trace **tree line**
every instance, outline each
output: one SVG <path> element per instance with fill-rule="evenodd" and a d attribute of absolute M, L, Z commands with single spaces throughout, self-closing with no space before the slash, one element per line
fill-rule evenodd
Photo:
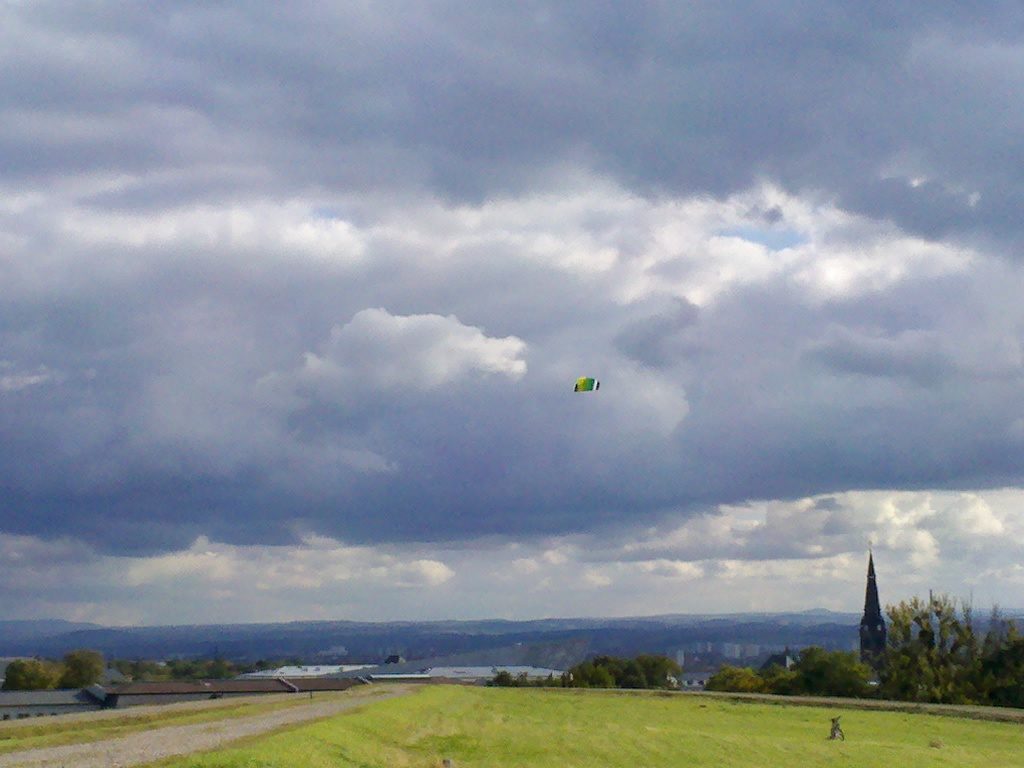
<path fill-rule="evenodd" d="M 489 684 L 494 686 L 515 687 L 536 686 L 551 687 L 657 689 L 677 688 L 681 668 L 673 659 L 659 655 L 643 654 L 631 659 L 602 655 L 575 665 L 559 677 L 549 675 L 547 679 L 530 680 L 525 673 L 515 676 L 505 670 L 499 671 Z"/>
<path fill-rule="evenodd" d="M 105 663 L 102 655 L 95 651 L 82 649 L 67 653 L 60 662 L 44 659 L 18 659 L 9 663 L 4 674 L 3 690 L 39 690 L 57 688 L 80 688 L 89 686 L 100 680 L 105 669 Z"/>
<path fill-rule="evenodd" d="M 139 681 L 188 681 L 229 679 L 243 673 L 263 668 L 276 668 L 253 665 L 243 665 L 221 658 L 212 659 L 174 659 L 163 662 L 144 660 L 114 660 L 111 665 L 127 678 Z"/>
<path fill-rule="evenodd" d="M 128 679 L 139 681 L 188 681 L 229 679 L 243 673 L 275 668 L 288 664 L 302 664 L 299 659 L 263 660 L 248 664 L 241 664 L 220 658 L 208 659 L 174 659 L 163 662 L 144 660 L 113 660 L 108 664 L 102 654 L 95 650 L 79 649 L 69 652 L 60 660 L 38 658 L 13 660 L 6 668 L 2 690 L 42 690 L 58 688 L 82 688 L 99 682 L 108 666 L 118 671 Z"/>
<path fill-rule="evenodd" d="M 761 670 L 726 666 L 708 680 L 707 690 L 757 692 L 781 694 L 873 697 L 916 702 L 1024 707 L 1024 637 L 1015 623 L 1005 619 L 994 608 L 982 631 L 969 604 L 943 595 L 907 600 L 886 608 L 889 619 L 886 648 L 872 669 L 851 652 L 832 652 L 814 647 L 804 649 L 789 670 L 777 665 Z"/>
<path fill-rule="evenodd" d="M 887 697 L 911 701 L 962 704 L 989 704 L 1003 706 L 1024 707 L 1024 639 L 1015 622 L 1004 619 L 998 609 L 993 609 L 984 632 L 978 628 L 970 604 L 940 596 L 926 600 L 915 598 L 886 609 L 890 618 L 887 647 L 880 673 L 880 690 Z"/>
<path fill-rule="evenodd" d="M 860 662 L 854 652 L 828 651 L 819 647 L 810 647 L 802 650 L 790 668 L 775 664 L 759 671 L 748 667 L 724 666 L 706 682 L 705 690 L 790 695 L 819 695 L 849 697 L 867 697 L 874 694 L 871 683 L 873 672 L 871 668 Z"/>

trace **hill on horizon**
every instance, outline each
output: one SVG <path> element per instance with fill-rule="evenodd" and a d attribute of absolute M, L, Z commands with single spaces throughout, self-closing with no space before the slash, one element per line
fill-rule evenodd
<path fill-rule="evenodd" d="M 94 648 L 110 658 L 222 657 L 240 661 L 274 658 L 300 658 L 312 663 L 376 661 L 396 653 L 410 660 L 449 657 L 520 645 L 585 643 L 592 653 L 623 655 L 658 653 L 673 655 L 680 650 L 694 650 L 709 643 L 731 643 L 768 647 L 820 645 L 831 648 L 849 649 L 856 640 L 859 615 L 817 610 L 812 612 L 786 613 L 669 615 L 631 618 L 553 618 L 524 621 L 498 620 L 407 622 L 302 621 L 272 623 L 110 627 L 68 622 L 0 622 L 0 655 L 24 655 L 59 656 L 75 648 Z"/>

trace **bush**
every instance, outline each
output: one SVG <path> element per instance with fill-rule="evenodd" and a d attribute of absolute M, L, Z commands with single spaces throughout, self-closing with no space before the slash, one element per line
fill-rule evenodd
<path fill-rule="evenodd" d="M 726 665 L 708 680 L 705 689 L 711 691 L 720 691 L 758 693 L 765 692 L 766 688 L 765 680 L 753 669 L 746 667 L 738 667 Z"/>
<path fill-rule="evenodd" d="M 63 672 L 59 681 L 59 686 L 63 688 L 83 688 L 97 683 L 103 675 L 105 667 L 104 657 L 98 651 L 80 649 L 72 651 L 65 655 L 63 662 Z"/>
<path fill-rule="evenodd" d="M 59 665 L 49 661 L 40 659 L 25 659 L 12 661 L 6 668 L 3 690 L 41 690 L 55 688 L 62 675 L 63 668 Z"/>

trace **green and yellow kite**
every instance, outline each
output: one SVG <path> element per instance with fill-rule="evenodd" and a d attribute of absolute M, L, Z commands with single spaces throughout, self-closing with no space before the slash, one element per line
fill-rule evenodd
<path fill-rule="evenodd" d="M 600 386 L 600 382 L 591 377 L 581 377 L 576 380 L 574 388 L 574 392 L 587 392 L 599 390 Z"/>

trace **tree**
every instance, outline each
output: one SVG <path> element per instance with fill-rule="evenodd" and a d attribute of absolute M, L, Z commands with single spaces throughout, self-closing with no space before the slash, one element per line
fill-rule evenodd
<path fill-rule="evenodd" d="M 987 699 L 982 660 L 984 651 L 974 631 L 971 607 L 965 604 L 959 609 L 956 601 L 945 595 L 929 597 L 927 602 L 917 597 L 887 608 L 890 619 L 886 654 L 880 676 L 883 696 L 902 700 L 957 704 L 983 702 Z"/>
<path fill-rule="evenodd" d="M 569 670 L 567 677 L 567 683 L 569 687 L 591 688 L 616 688 L 616 679 L 606 666 L 600 666 L 588 661 L 576 665 Z"/>
<path fill-rule="evenodd" d="M 236 672 L 235 667 L 232 663 L 220 658 L 217 658 L 208 664 L 206 671 L 206 676 L 211 679 L 227 679 L 235 676 Z"/>
<path fill-rule="evenodd" d="M 499 670 L 494 677 L 487 685 L 502 687 L 516 687 L 516 681 L 509 671 L 505 670 Z"/>
<path fill-rule="evenodd" d="M 809 695 L 822 695 L 846 697 L 865 697 L 870 691 L 868 683 L 872 674 L 871 669 L 859 661 L 853 652 L 827 651 L 819 647 L 812 646 L 801 651 L 799 658 L 792 668 L 793 677 L 790 681 L 793 693 Z"/>
<path fill-rule="evenodd" d="M 642 670 L 649 687 L 660 688 L 672 688 L 677 686 L 682 670 L 677 662 L 665 656 L 659 655 L 638 655 L 635 660 Z"/>
<path fill-rule="evenodd" d="M 748 667 L 737 667 L 725 665 L 714 675 L 708 679 L 705 689 L 711 691 L 748 692 L 760 693 L 764 692 L 766 687 L 764 679 L 754 670 Z"/>
<path fill-rule="evenodd" d="M 152 661 L 140 660 L 117 660 L 112 662 L 112 666 L 128 678 L 137 681 L 161 681 L 170 679 L 171 671 L 169 666 Z"/>
<path fill-rule="evenodd" d="M 586 687 L 599 688 L 612 688 L 616 687 L 616 681 L 614 676 L 608 668 L 603 666 L 590 665 L 590 673 L 586 678 Z"/>
<path fill-rule="evenodd" d="M 639 689 L 645 689 L 649 687 L 647 679 L 643 669 L 635 659 L 633 660 L 628 660 L 622 667 L 620 675 L 616 679 L 616 684 L 618 688 Z"/>
<path fill-rule="evenodd" d="M 773 664 L 766 669 L 761 670 L 759 674 L 765 682 L 765 692 L 780 695 L 796 695 L 800 693 L 800 684 L 797 679 L 797 672 L 777 664 Z"/>
<path fill-rule="evenodd" d="M 641 655 L 632 660 L 613 656 L 601 655 L 572 667 L 562 678 L 562 685 L 568 687 L 625 688 L 641 689 L 646 688 L 667 688 L 676 685 L 670 678 L 681 674 L 681 669 L 676 662 L 664 656 L 652 655 Z"/>
<path fill-rule="evenodd" d="M 1012 631 L 1004 642 L 982 661 L 981 665 L 983 676 L 988 680 L 988 701 L 996 706 L 1024 707 L 1024 639 Z"/>
<path fill-rule="evenodd" d="M 54 688 L 61 676 L 62 670 L 60 666 L 49 661 L 38 659 L 19 659 L 9 663 L 6 669 L 3 690 L 40 690 Z"/>
<path fill-rule="evenodd" d="M 63 657 L 64 669 L 59 681 L 59 686 L 63 688 L 82 688 L 97 683 L 102 677 L 105 667 L 104 657 L 97 651 L 85 649 L 79 649 L 70 652 Z"/>
<path fill-rule="evenodd" d="M 880 676 L 882 693 L 885 697 L 905 701 L 931 701 L 932 675 L 927 655 L 932 641 L 932 633 L 922 631 L 926 622 L 930 625 L 928 608 L 920 598 L 915 597 L 909 601 L 902 601 L 895 605 L 887 606 L 889 621 L 886 652 Z"/>
<path fill-rule="evenodd" d="M 605 655 L 599 655 L 594 658 L 592 662 L 595 670 L 602 669 L 606 671 L 613 681 L 612 687 L 621 687 L 621 682 L 624 676 L 627 660 L 622 658 Z"/>

